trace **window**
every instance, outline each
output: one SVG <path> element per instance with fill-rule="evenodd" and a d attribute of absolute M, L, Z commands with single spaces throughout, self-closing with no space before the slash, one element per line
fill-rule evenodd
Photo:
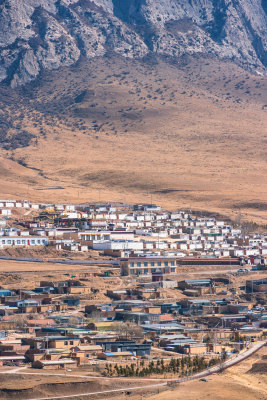
<path fill-rule="evenodd" d="M 154 262 L 151 262 L 151 266 L 154 266 Z"/>
<path fill-rule="evenodd" d="M 168 262 L 164 262 L 164 266 L 168 266 Z"/>
<path fill-rule="evenodd" d="M 7 244 L 11 244 L 11 240 L 9 240 L 8 239 Z"/>
<path fill-rule="evenodd" d="M 135 274 L 135 270 L 134 269 L 130 269 L 130 274 L 133 275 Z"/>
<path fill-rule="evenodd" d="M 27 242 L 24 240 L 22 240 L 22 244 L 25 244 Z"/>
<path fill-rule="evenodd" d="M 155 268 L 152 268 L 151 272 L 152 270 L 152 273 L 157 271 L 156 270 Z"/>
<path fill-rule="evenodd" d="M 161 262 L 158 262 L 157 265 L 160 266 L 161 266 Z"/>
<path fill-rule="evenodd" d="M 141 262 L 137 262 L 137 266 L 140 267 L 141 267 Z"/>
<path fill-rule="evenodd" d="M 70 345 L 73 345 L 75 343 L 72 341 L 70 341 Z"/>
<path fill-rule="evenodd" d="M 68 341 L 64 341 L 64 345 L 68 345 Z"/>
<path fill-rule="evenodd" d="M 130 267 L 134 267 L 134 262 L 130 262 Z"/>
<path fill-rule="evenodd" d="M 37 240 L 37 243 L 40 244 L 42 242 L 39 240 Z"/>
<path fill-rule="evenodd" d="M 148 274 L 148 269 L 144 269 L 144 274 Z"/>
<path fill-rule="evenodd" d="M 171 266 L 175 266 L 175 262 L 173 261 L 171 261 Z"/>
<path fill-rule="evenodd" d="M 171 268 L 171 272 L 174 273 L 175 273 L 175 268 Z"/>
<path fill-rule="evenodd" d="M 5 244 L 5 240 L 2 240 L 2 244 Z"/>
<path fill-rule="evenodd" d="M 17 244 L 20 244 L 22 242 L 19 240 L 17 240 Z"/>
<path fill-rule="evenodd" d="M 145 267 L 149 265 L 148 264 L 147 262 L 144 262 L 144 265 Z"/>
<path fill-rule="evenodd" d="M 35 244 L 35 240 L 31 240 L 31 244 Z"/>

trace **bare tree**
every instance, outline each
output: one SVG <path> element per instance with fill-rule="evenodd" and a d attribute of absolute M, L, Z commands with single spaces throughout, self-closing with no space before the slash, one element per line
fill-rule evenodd
<path fill-rule="evenodd" d="M 130 322 L 117 322 L 119 323 L 115 323 L 112 329 L 118 333 L 120 337 L 127 339 L 125 340 L 132 339 L 139 339 L 144 337 L 144 333 L 142 328 L 138 325 L 134 323 Z"/>
<path fill-rule="evenodd" d="M 71 316 L 68 321 L 69 325 L 73 325 L 74 326 L 79 324 L 79 319 L 77 317 L 73 316 Z"/>
<path fill-rule="evenodd" d="M 234 225 L 238 227 L 241 231 L 241 233 L 243 240 L 244 240 L 246 236 L 253 232 L 257 229 L 257 225 L 255 223 L 247 221 L 244 221 L 243 215 L 240 212 L 236 217 L 234 223 Z"/>
<path fill-rule="evenodd" d="M 242 223 L 243 219 L 243 217 L 241 213 L 237 213 L 239 214 L 235 217 L 234 224 L 238 227 L 240 227 Z"/>
<path fill-rule="evenodd" d="M 31 320 L 38 319 L 39 315 L 40 314 L 35 313 L 31 313 L 30 315 L 29 313 L 28 319 Z"/>
<path fill-rule="evenodd" d="M 18 315 L 15 315 L 12 321 L 16 323 L 16 326 L 18 329 L 21 328 L 27 324 L 27 319 L 26 315 L 16 314 Z"/>

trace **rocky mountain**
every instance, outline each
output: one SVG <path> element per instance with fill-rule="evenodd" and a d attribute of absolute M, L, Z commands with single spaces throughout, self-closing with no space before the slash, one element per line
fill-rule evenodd
<path fill-rule="evenodd" d="M 22 0 L 0 0 L 0 82 L 16 87 L 27 83 L 38 77 L 43 70 L 53 70 L 74 64 L 82 58 L 89 59 L 117 54 L 126 58 L 141 59 L 151 54 L 179 59 L 184 55 L 205 55 L 226 60 L 231 60 L 254 73 L 264 74 L 267 66 L 267 8 L 265 0 Z"/>

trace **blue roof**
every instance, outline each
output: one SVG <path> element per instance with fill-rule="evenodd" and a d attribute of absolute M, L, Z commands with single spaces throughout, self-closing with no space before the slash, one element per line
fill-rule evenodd
<path fill-rule="evenodd" d="M 0 296 L 3 295 L 11 295 L 11 291 L 8 289 L 0 289 Z"/>
<path fill-rule="evenodd" d="M 112 352 L 105 352 L 104 354 L 108 356 L 112 356 L 119 355 L 120 352 L 117 352 L 116 354 Z M 131 352 L 126 350 L 125 352 L 122 352 L 122 354 L 126 352 L 130 354 L 135 355 Z"/>
<path fill-rule="evenodd" d="M 245 331 L 260 331 L 260 329 L 253 326 L 242 326 L 244 327 L 240 327 L 239 329 Z"/>

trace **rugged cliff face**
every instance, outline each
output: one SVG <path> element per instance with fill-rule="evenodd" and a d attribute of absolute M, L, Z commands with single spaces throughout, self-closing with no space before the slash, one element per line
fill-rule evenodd
<path fill-rule="evenodd" d="M 178 58 L 185 54 L 202 54 L 232 60 L 248 70 L 261 74 L 266 71 L 267 61 L 267 7 L 264 0 L 62 0 L 0 0 L 0 81 L 15 87 L 26 83 L 36 78 L 43 69 L 50 70 L 74 64 L 82 57 L 91 58 L 107 55 L 111 52 L 127 58 L 142 58 L 148 54 L 155 54 Z"/>

